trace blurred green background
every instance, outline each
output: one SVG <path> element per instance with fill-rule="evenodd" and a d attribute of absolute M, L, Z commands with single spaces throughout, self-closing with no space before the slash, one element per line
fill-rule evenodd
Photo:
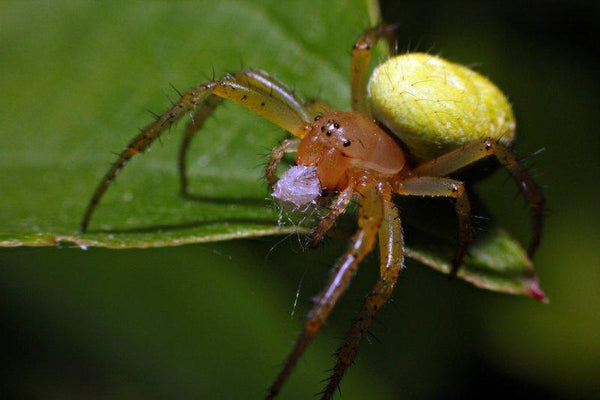
<path fill-rule="evenodd" d="M 551 211 L 541 249 L 535 260 L 542 286 L 552 302 L 546 306 L 529 299 L 481 291 L 463 282 L 453 281 L 410 261 L 391 305 L 383 309 L 373 333 L 381 340 L 363 344 L 358 360 L 341 385 L 344 399 L 462 398 L 530 396 L 552 398 L 599 398 L 600 388 L 600 280 L 599 231 L 600 137 L 597 126 L 600 86 L 593 51 L 599 31 L 600 9 L 596 2 L 508 1 L 499 5 L 483 2 L 388 2 L 382 5 L 385 20 L 399 23 L 399 49 L 436 52 L 454 61 L 473 66 L 496 82 L 511 98 L 518 120 L 518 153 L 528 155 L 543 147 L 546 151 L 527 160 L 538 181 L 544 186 Z M 345 239 L 332 239 L 322 250 L 300 251 L 296 237 L 274 237 L 145 250 L 54 248 L 0 249 L 0 397 L 108 399 L 150 398 L 261 398 L 287 354 L 313 297 L 324 283 L 330 266 L 344 247 Z M 257 8 L 242 2 L 107 3 L 67 2 L 0 2 L 0 37 L 2 146 L 14 150 L 14 159 L 43 160 L 49 169 L 72 162 L 69 142 L 52 142 L 53 133 L 63 129 L 82 133 L 110 130 L 113 139 L 76 148 L 89 154 L 89 165 L 106 164 L 137 127 L 149 121 L 143 109 L 163 110 L 167 103 L 161 90 L 171 83 L 184 88 L 219 73 L 245 65 L 269 70 L 307 96 L 321 95 L 346 108 L 348 88 L 311 72 L 311 57 L 296 56 L 296 49 L 276 45 L 293 37 L 317 59 L 332 59 L 326 67 L 347 77 L 350 45 L 367 21 L 363 15 L 335 14 L 335 6 L 348 7 L 345 2 L 279 4 L 259 1 Z M 281 397 L 305 399 L 316 393 L 333 362 L 332 355 L 378 273 L 374 255 L 366 261 L 324 330 L 302 359 Z M 501 171 L 476 187 L 498 219 L 525 242 L 529 233 L 529 214 L 512 181 Z M 176 191 L 175 160 L 176 139 L 166 138 L 164 146 L 142 161 L 173 160 L 166 167 Z M 332 36 L 351 34 L 346 48 L 331 48 L 319 39 L 319 29 L 332 30 Z M 9 187 L 36 187 L 11 175 L 5 158 L 0 183 L 1 197 Z M 254 154 L 277 141 L 278 131 L 242 114 L 250 131 L 265 129 L 269 138 Z M 275 33 L 258 24 L 250 31 L 241 25 L 250 17 L 279 23 Z M 218 113 L 216 126 L 239 120 L 233 105 Z M 322 13 L 321 5 L 332 18 L 326 26 L 311 26 L 311 13 Z M 133 166 L 114 190 L 120 197 L 136 175 Z M 85 198 L 96 180 L 75 183 Z M 33 189 L 30 198 L 41 204 L 49 200 Z M 58 148 L 66 155 L 60 162 L 47 156 Z M 222 32 L 227 48 L 206 33 Z M 211 18 L 211 12 L 222 14 L 227 6 L 230 19 Z M 0 209 L 0 228 L 9 215 Z M 260 166 L 248 173 L 260 176 Z M 256 165 L 265 161 L 257 154 Z"/>

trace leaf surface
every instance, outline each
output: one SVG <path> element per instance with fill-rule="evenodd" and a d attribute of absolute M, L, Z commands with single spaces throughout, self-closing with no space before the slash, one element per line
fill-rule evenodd
<path fill-rule="evenodd" d="M 168 108 L 170 98 L 178 96 L 168 85 L 184 90 L 203 81 L 245 67 L 264 69 L 292 87 L 304 98 L 322 97 L 336 107 L 349 109 L 349 48 L 369 22 L 368 10 L 375 2 L 358 0 L 339 2 L 302 1 L 281 3 L 274 1 L 253 2 L 228 0 L 219 2 L 176 3 L 88 3 L 74 7 L 65 2 L 55 6 L 25 3 L 18 7 L 0 6 L 3 32 L 0 39 L 2 65 L 0 111 L 2 145 L 0 149 L 0 246 L 66 246 L 122 248 L 159 247 L 307 231 L 308 226 L 279 224 L 280 216 L 270 200 L 262 176 L 269 149 L 285 136 L 281 130 L 233 103 L 220 107 L 193 143 L 189 163 L 191 199 L 179 197 L 176 156 L 181 124 L 143 155 L 133 159 L 103 198 L 87 234 L 78 234 L 78 224 L 93 190 L 115 156 L 137 132 L 136 127 L 146 125 L 152 118 L 144 109 L 159 113 Z M 543 298 L 531 265 L 520 245 L 503 230 L 493 228 L 477 241 L 459 277 L 486 289 Z M 421 229 L 409 242 L 408 255 L 442 272 L 447 272 L 451 239 L 437 244 L 439 233 Z"/>

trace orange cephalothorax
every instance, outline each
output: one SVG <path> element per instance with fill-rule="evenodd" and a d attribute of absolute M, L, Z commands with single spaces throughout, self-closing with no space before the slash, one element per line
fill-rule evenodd
<path fill-rule="evenodd" d="M 347 182 L 347 172 L 349 168 L 370 169 L 384 175 L 395 175 L 404 167 L 405 158 L 402 150 L 395 140 L 366 115 L 358 112 L 332 111 L 317 117 L 311 129 L 301 142 L 298 149 L 296 160 L 297 165 L 316 166 L 321 185 L 328 190 L 339 190 L 344 188 Z"/>

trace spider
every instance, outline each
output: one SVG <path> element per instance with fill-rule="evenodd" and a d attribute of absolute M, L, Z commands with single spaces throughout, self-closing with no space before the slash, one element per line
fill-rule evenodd
<path fill-rule="evenodd" d="M 191 88 L 169 109 L 141 131 L 122 152 L 96 188 L 81 222 L 81 231 L 85 232 L 101 198 L 118 173 L 131 158 L 143 152 L 168 128 L 188 112 L 190 116 L 179 152 L 179 175 L 182 193 L 187 193 L 186 156 L 191 140 L 223 99 L 233 100 L 277 125 L 297 138 L 285 139 L 272 150 L 265 175 L 274 197 L 299 209 L 324 199 L 328 200 L 329 208 L 312 233 L 310 245 L 316 247 L 355 197 L 358 201 L 358 228 L 345 252 L 334 266 L 329 281 L 307 316 L 304 327 L 280 372 L 269 389 L 267 399 L 274 398 L 280 391 L 301 355 L 323 326 L 362 261 L 378 240 L 380 257 L 380 277 L 365 301 L 336 356 L 337 360 L 322 396 L 323 400 L 331 398 L 347 369 L 356 357 L 358 348 L 378 312 L 390 299 L 404 264 L 403 232 L 399 212 L 391 196 L 429 196 L 453 198 L 458 219 L 458 246 L 452 262 L 451 277 L 455 277 L 472 240 L 469 197 L 464 183 L 447 176 L 482 159 L 492 156 L 515 177 L 533 212 L 533 232 L 527 255 L 532 258 L 540 242 L 543 224 L 544 197 L 509 146 L 514 140 L 515 120 L 508 100 L 495 85 L 474 71 L 429 54 L 411 53 L 390 57 L 369 76 L 372 48 L 381 38 L 393 43 L 393 26 L 380 25 L 363 32 L 352 48 L 351 71 L 352 111 L 334 110 L 323 100 L 302 100 L 283 84 L 261 70 L 243 70 Z M 278 179 L 277 168 L 286 153 L 296 152 L 295 164 Z"/>

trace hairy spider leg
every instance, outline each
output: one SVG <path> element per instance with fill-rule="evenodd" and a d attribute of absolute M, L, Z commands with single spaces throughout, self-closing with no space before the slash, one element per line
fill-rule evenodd
<path fill-rule="evenodd" d="M 382 24 L 367 30 L 357 39 L 352 49 L 351 68 L 351 82 L 352 104 L 352 109 L 370 115 L 370 111 L 367 102 L 367 83 L 370 75 L 370 71 L 369 67 L 372 56 L 372 49 L 379 39 L 383 37 L 387 39 L 389 45 L 393 48 L 395 41 L 394 35 L 395 25 Z"/>
<path fill-rule="evenodd" d="M 295 112 L 305 123 L 310 123 L 312 119 L 310 114 L 305 106 L 305 102 L 295 94 L 293 90 L 277 79 L 269 74 L 261 70 L 246 70 L 235 73 L 234 76 L 241 80 L 246 80 L 247 84 L 252 86 L 263 93 L 267 94 Z"/>
<path fill-rule="evenodd" d="M 457 180 L 441 177 L 417 177 L 398 182 L 395 192 L 398 194 L 408 196 L 433 196 L 452 197 L 456 199 L 455 206 L 458 219 L 459 232 L 458 241 L 458 247 L 452 262 L 452 268 L 449 275 L 450 278 L 454 278 L 458 272 L 460 266 L 462 265 L 463 259 L 472 241 L 472 234 L 470 212 L 470 203 L 469 198 L 463 183 Z"/>
<path fill-rule="evenodd" d="M 80 226 L 82 232 L 86 231 L 92 216 L 101 198 L 119 172 L 132 157 L 143 152 L 166 130 L 188 112 L 197 108 L 208 96 L 213 95 L 235 101 L 294 135 L 302 138 L 309 128 L 310 119 L 301 102 L 289 91 L 283 91 L 283 85 L 274 80 L 267 79 L 268 75 L 260 71 L 247 70 L 226 76 L 220 80 L 203 83 L 190 89 L 170 108 L 153 122 L 144 128 L 127 146 L 112 165 L 96 189 L 88 205 Z"/>
<path fill-rule="evenodd" d="M 340 215 L 344 213 L 351 201 L 355 191 L 353 185 L 349 185 L 346 189 L 339 193 L 335 201 L 331 204 L 329 212 L 321 218 L 316 228 L 312 233 L 309 244 L 311 248 L 316 248 L 322 241 L 327 233 L 333 226 Z"/>
<path fill-rule="evenodd" d="M 278 394 L 297 362 L 299 358 L 322 327 L 340 297 L 344 293 L 357 269 L 358 265 L 372 249 L 382 220 L 382 211 L 381 200 L 374 192 L 359 199 L 360 206 L 358 223 L 359 229 L 354 235 L 349 246 L 346 251 L 334 266 L 330 279 L 326 287 L 318 296 L 313 307 L 307 317 L 303 331 L 297 340 L 282 369 L 272 385 L 266 398 L 271 400 Z"/>
<path fill-rule="evenodd" d="M 311 98 L 306 101 L 304 105 L 307 110 L 311 116 L 314 121 L 315 116 L 319 116 L 333 110 L 332 106 L 326 101 L 321 99 L 315 98 Z"/>
<path fill-rule="evenodd" d="M 296 138 L 291 139 L 287 139 L 283 140 L 280 144 L 273 148 L 271 152 L 270 158 L 265 171 L 265 176 L 270 189 L 275 185 L 278 179 L 277 174 L 277 170 L 280 163 L 286 153 L 296 152 L 299 144 L 300 140 Z"/>
<path fill-rule="evenodd" d="M 380 266 L 380 277 L 373 289 L 366 298 L 362 308 L 349 331 L 343 344 L 336 352 L 337 361 L 327 385 L 322 394 L 321 400 L 327 400 L 331 398 L 338 387 L 344 374 L 353 362 L 357 354 L 360 343 L 367 334 L 376 314 L 389 300 L 394 290 L 404 264 L 404 251 L 402 226 L 397 208 L 390 200 L 383 200 L 383 216 L 381 226 L 379 230 Z"/>
<path fill-rule="evenodd" d="M 305 121 L 310 121 L 317 115 L 327 112 L 331 107 L 326 101 L 319 99 L 310 99 L 304 102 L 289 88 L 280 81 L 263 71 L 257 70 L 249 70 L 238 72 L 252 82 L 254 86 L 276 97 L 294 109 Z M 181 188 L 181 193 L 186 196 L 188 183 L 187 175 L 186 160 L 191 141 L 195 135 L 202 127 L 204 122 L 214 111 L 223 99 L 217 96 L 213 95 L 206 99 L 203 107 L 198 108 L 186 127 L 185 133 L 179 150 L 179 169 Z M 273 149 L 265 174 L 270 188 L 274 185 L 277 179 L 276 174 L 277 168 L 284 154 L 295 151 L 293 144 L 285 142 Z"/>
<path fill-rule="evenodd" d="M 211 95 L 206 98 L 201 106 L 196 109 L 186 126 L 178 154 L 178 164 L 180 183 L 180 191 L 182 195 L 187 195 L 188 193 L 187 165 L 186 161 L 188 149 L 195 134 L 201 129 L 205 122 L 212 114 L 217 107 L 221 104 L 224 99 L 215 95 Z"/>
<path fill-rule="evenodd" d="M 300 98 L 290 89 L 280 81 L 261 70 L 246 70 L 233 74 L 240 79 L 245 79 L 249 84 L 286 104 L 295 111 L 305 122 L 309 122 L 311 118 L 310 114 Z M 187 175 L 185 159 L 192 139 L 198 131 L 202 128 L 203 120 L 210 116 L 218 104 L 212 104 L 212 102 L 206 105 L 208 110 L 198 109 L 197 114 L 193 116 L 186 128 L 185 134 L 181 144 L 179 155 L 179 169 L 182 194 L 187 194 Z M 212 98 L 221 99 L 213 95 Z"/>
<path fill-rule="evenodd" d="M 459 148 L 432 160 L 428 161 L 414 169 L 413 173 L 418 176 L 446 176 L 481 159 L 493 155 L 503 167 L 507 169 L 516 181 L 520 189 L 525 195 L 533 214 L 533 228 L 532 237 L 528 249 L 528 256 L 532 259 L 540 243 L 545 217 L 544 210 L 545 198 L 541 191 L 518 159 L 515 153 L 505 145 L 491 138 L 486 138 L 481 140 L 469 143 Z"/>
<path fill-rule="evenodd" d="M 265 176 L 270 188 L 274 186 L 278 179 L 277 174 L 277 170 L 280 163 L 286 153 L 291 153 L 296 152 L 300 141 L 299 139 L 284 139 L 279 145 L 272 149 L 269 161 L 265 171 Z M 327 101 L 319 99 L 313 98 L 307 100 L 304 104 L 304 108 L 312 119 L 325 113 L 326 113 L 332 109 L 331 105 Z"/>

